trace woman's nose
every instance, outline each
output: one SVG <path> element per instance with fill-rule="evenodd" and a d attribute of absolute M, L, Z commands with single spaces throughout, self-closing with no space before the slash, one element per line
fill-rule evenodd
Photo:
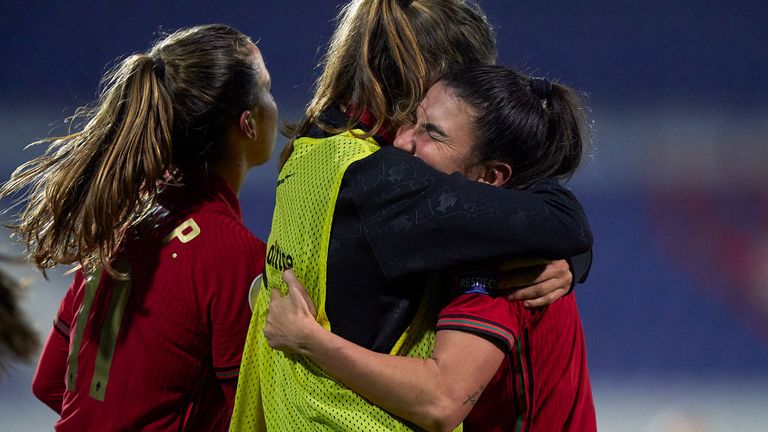
<path fill-rule="evenodd" d="M 412 124 L 408 124 L 400 127 L 397 132 L 394 142 L 395 147 L 411 154 L 415 154 L 415 143 L 413 139 L 413 131 L 416 125 Z"/>

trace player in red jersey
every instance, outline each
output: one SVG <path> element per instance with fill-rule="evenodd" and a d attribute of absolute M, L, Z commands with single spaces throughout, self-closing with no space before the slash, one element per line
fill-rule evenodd
<path fill-rule="evenodd" d="M 130 431 L 226 430 L 229 424 L 244 341 L 251 316 L 246 297 L 252 280 L 263 271 L 265 246 L 244 227 L 237 195 L 249 169 L 270 159 L 276 136 L 277 108 L 270 92 L 270 77 L 259 50 L 248 37 L 226 25 L 208 25 L 180 30 L 161 39 L 147 53 L 129 56 L 104 78 L 104 89 L 95 108 L 86 112 L 83 130 L 55 140 L 46 154 L 20 167 L 0 192 L 4 196 L 29 187 L 27 203 L 15 227 L 40 269 L 66 263 L 80 266 L 62 302 L 32 383 L 35 395 L 62 416 L 54 428 L 60 431 Z"/>
<path fill-rule="evenodd" d="M 390 356 L 367 350 L 323 329 L 314 319 L 314 309 L 292 271 L 284 276 L 291 289 L 285 298 L 273 290 L 265 334 L 273 348 L 305 355 L 334 377 L 384 409 L 429 430 L 451 430 L 464 420 L 466 431 L 586 431 L 597 430 L 587 365 L 584 337 L 574 296 L 569 295 L 541 309 L 530 309 L 495 295 L 495 276 L 475 266 L 456 273 L 454 280 L 457 297 L 441 311 L 437 324 L 437 340 L 431 360 Z M 545 177 L 569 177 L 579 165 L 588 128 L 580 100 L 573 90 L 540 78 L 532 78 L 498 66 L 475 66 L 449 73 L 431 88 L 418 108 L 416 125 L 401 128 L 394 144 L 446 173 L 458 172 L 474 180 L 497 186 L 524 188 Z"/>

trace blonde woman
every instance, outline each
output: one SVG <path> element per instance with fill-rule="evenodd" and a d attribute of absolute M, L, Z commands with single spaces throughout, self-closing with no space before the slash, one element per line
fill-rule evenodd
<path fill-rule="evenodd" d="M 270 92 L 270 77 L 261 54 L 250 38 L 227 25 L 207 25 L 179 30 L 155 43 L 148 52 L 128 56 L 104 77 L 102 94 L 93 107 L 80 111 L 84 127 L 71 135 L 53 139 L 46 154 L 19 167 L 0 192 L 3 196 L 23 191 L 26 203 L 14 228 L 40 270 L 63 264 L 79 267 L 61 304 L 35 374 L 33 392 L 61 416 L 55 426 L 56 431 L 225 430 L 229 423 L 241 355 L 250 315 L 246 299 L 251 281 L 262 272 L 265 248 L 243 225 L 237 195 L 249 168 L 267 162 L 275 143 L 277 108 Z"/>

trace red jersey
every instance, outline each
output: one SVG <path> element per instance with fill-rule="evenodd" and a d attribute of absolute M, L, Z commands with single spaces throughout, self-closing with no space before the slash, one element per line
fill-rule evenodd
<path fill-rule="evenodd" d="M 160 198 L 160 204 L 149 218 L 127 234 L 113 265 L 119 271 L 130 274 L 128 280 L 119 280 L 102 271 L 86 275 L 77 273 L 61 304 L 36 372 L 33 385 L 35 395 L 62 415 L 54 428 L 59 431 L 131 431 L 228 430 L 242 351 L 251 315 L 247 300 L 250 283 L 263 271 L 266 247 L 243 226 L 238 199 L 222 178 L 214 177 L 204 182 L 192 181 L 181 187 L 169 186 Z"/>
<path fill-rule="evenodd" d="M 597 429 L 588 370 L 584 337 L 575 297 L 572 293 L 546 307 L 538 309 L 525 309 L 520 302 L 510 302 L 502 297 L 494 297 L 482 288 L 466 291 L 441 311 L 436 330 L 455 330 L 469 332 L 488 339 L 505 352 L 505 359 L 464 422 L 465 431 L 568 431 L 589 432 Z"/>

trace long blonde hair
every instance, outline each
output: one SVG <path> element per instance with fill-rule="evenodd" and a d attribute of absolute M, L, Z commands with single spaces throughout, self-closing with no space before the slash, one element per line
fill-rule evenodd
<path fill-rule="evenodd" d="M 342 104 L 352 113 L 347 128 L 357 123 L 364 112 L 370 112 L 376 120 L 368 135 L 374 134 L 384 125 L 395 128 L 409 120 L 429 87 L 442 75 L 452 69 L 473 64 L 494 64 L 496 59 L 495 37 L 492 29 L 481 9 L 469 0 L 353 0 L 344 6 L 338 17 L 338 24 L 320 64 L 322 72 L 315 85 L 315 92 L 305 111 L 304 117 L 298 125 L 285 127 L 283 132 L 291 139 L 302 135 L 314 124 L 329 132 L 341 132 L 320 122 L 320 113 L 335 104 Z M 291 141 L 281 153 L 281 166 L 292 152 Z"/>
<path fill-rule="evenodd" d="M 65 136 L 45 139 L 36 143 L 50 143 L 44 154 L 18 167 L 7 182 L 0 187 L 0 198 L 26 190 L 25 205 L 16 222 L 9 226 L 26 245 L 29 256 L 41 270 L 60 264 L 102 264 L 115 275 L 109 264 L 127 229 L 143 217 L 154 205 L 169 172 L 196 168 L 214 161 L 225 149 L 221 148 L 224 120 L 258 104 L 257 81 L 249 38 L 231 27 L 223 25 L 207 25 L 180 30 L 161 39 L 148 52 L 129 56 L 103 77 L 101 94 L 94 106 L 77 109 L 74 118 L 84 124 L 80 130 Z"/>

